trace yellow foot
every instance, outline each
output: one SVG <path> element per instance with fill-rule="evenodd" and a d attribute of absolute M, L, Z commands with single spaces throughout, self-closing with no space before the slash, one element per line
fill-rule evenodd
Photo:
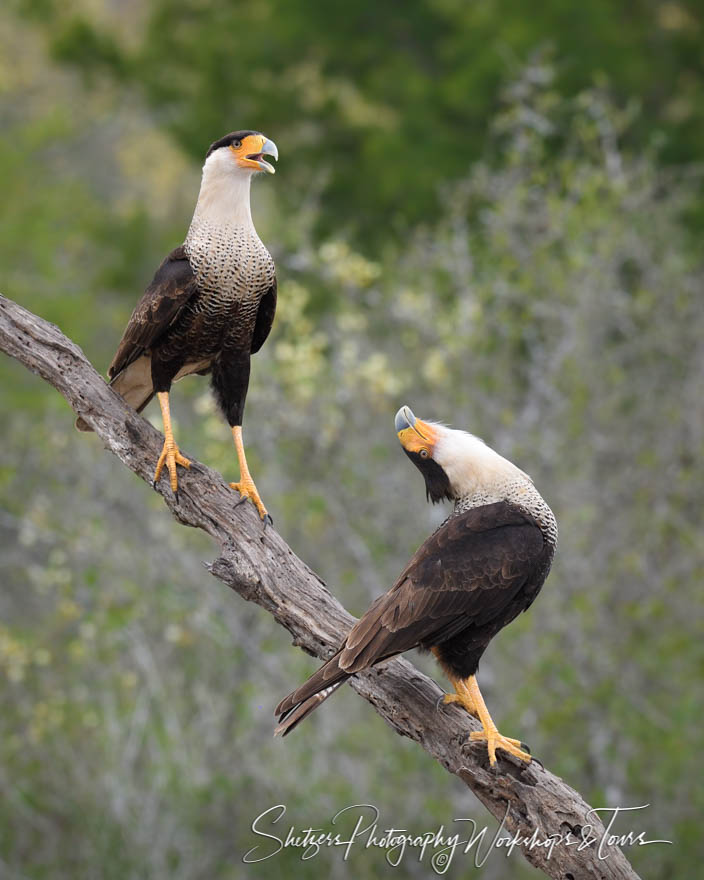
<path fill-rule="evenodd" d="M 470 732 L 470 740 L 474 742 L 481 741 L 487 741 L 490 764 L 493 767 L 496 763 L 496 749 L 499 748 L 520 759 L 529 763 L 532 760 L 531 755 L 521 749 L 522 741 L 502 736 L 495 727 L 486 730 Z"/>
<path fill-rule="evenodd" d="M 460 705 L 470 714 L 478 718 L 478 711 L 473 701 L 469 695 L 463 695 L 455 693 L 457 694 L 445 694 L 441 701 L 445 704 L 456 703 Z"/>
<path fill-rule="evenodd" d="M 164 464 L 166 464 L 169 473 L 171 489 L 176 496 L 178 491 L 177 464 L 190 469 L 191 461 L 181 455 L 177 446 L 170 446 L 165 442 L 156 467 L 154 478 L 155 485 L 160 477 Z"/>
<path fill-rule="evenodd" d="M 272 519 L 269 515 L 260 497 L 253 480 L 245 478 L 237 482 L 229 483 L 230 487 L 238 491 L 241 496 L 243 501 L 248 498 L 253 502 L 257 509 L 262 520 L 271 523 Z"/>

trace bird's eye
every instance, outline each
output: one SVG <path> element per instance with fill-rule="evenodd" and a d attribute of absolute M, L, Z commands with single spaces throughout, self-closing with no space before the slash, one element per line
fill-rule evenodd
<path fill-rule="evenodd" d="M 235 140 L 233 140 L 231 146 L 238 148 L 241 146 L 241 141 L 237 139 Z"/>
<path fill-rule="evenodd" d="M 427 449 L 423 448 L 419 451 L 420 456 L 425 459 L 428 458 L 429 453 L 428 453 Z"/>

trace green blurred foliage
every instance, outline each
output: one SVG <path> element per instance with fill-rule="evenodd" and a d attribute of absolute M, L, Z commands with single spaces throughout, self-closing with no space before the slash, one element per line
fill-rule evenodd
<path fill-rule="evenodd" d="M 701 4 L 685 0 L 638 0 L 630 3 L 596 0 L 587 4 L 550 0 L 529 9 L 521 0 L 408 0 L 401 4 L 367 0 L 335 5 L 319 0 L 229 0 L 213 4 L 198 0 L 154 0 L 139 12 L 125 17 L 123 4 L 98 10 L 91 3 L 68 5 L 51 0 L 15 0 L 47 25 L 53 54 L 93 76 L 102 72 L 135 83 L 189 155 L 200 161 L 205 143 L 236 127 L 257 127 L 277 140 L 288 173 L 287 202 L 292 208 L 322 175 L 324 193 L 316 230 L 323 238 L 330 227 L 353 233 L 368 249 L 386 242 L 392 229 L 400 237 L 416 224 L 442 212 L 442 181 L 461 179 L 475 158 L 494 155 L 488 134 L 502 84 L 516 76 L 535 46 L 551 46 L 556 53 L 558 89 L 569 94 L 606 82 L 617 103 L 636 102 L 642 110 L 627 142 L 631 149 L 657 143 L 666 163 L 698 160 L 704 152 L 704 57 L 701 52 L 703 19 Z"/>
<path fill-rule="evenodd" d="M 391 584 L 404 562 L 447 511 L 426 507 L 420 478 L 399 452 L 391 421 L 399 404 L 474 431 L 530 472 L 557 514 L 562 534 L 555 568 L 537 604 L 494 641 L 479 672 L 486 698 L 502 730 L 523 740 L 596 805 L 652 805 L 633 825 L 676 844 L 629 851 L 636 868 L 647 878 L 691 877 L 702 862 L 699 694 L 704 663 L 701 516 L 704 449 L 702 264 L 690 224 L 702 178 L 692 168 L 668 169 L 652 143 L 662 109 L 642 85 L 664 69 L 688 71 L 687 28 L 662 27 L 666 50 L 641 50 L 655 22 L 697 15 L 684 4 L 660 4 L 616 29 L 614 6 L 590 6 L 579 31 L 557 3 L 511 18 L 512 4 L 408 4 L 408 20 L 383 8 L 362 35 L 365 5 L 333 12 L 268 3 L 189 7 L 120 5 L 122 17 L 87 1 L 66 17 L 48 1 L 22 5 L 42 21 L 0 11 L 0 167 L 7 171 L 0 209 L 3 292 L 59 324 L 104 370 L 139 292 L 166 251 L 183 239 L 199 182 L 196 164 L 208 140 L 245 118 L 280 141 L 279 175 L 255 183 L 256 225 L 278 260 L 281 300 L 272 338 L 255 360 L 245 430 L 252 472 L 282 534 L 355 614 Z M 333 852 L 304 863 L 291 851 L 259 866 L 243 866 L 254 815 L 281 802 L 297 827 L 322 824 L 348 803 L 375 803 L 386 823 L 424 831 L 465 815 L 495 827 L 464 787 L 414 745 L 397 737 L 347 688 L 284 742 L 271 740 L 273 705 L 316 666 L 265 613 L 233 596 L 200 565 L 215 552 L 205 537 L 173 525 L 157 496 L 104 454 L 96 437 L 74 433 L 71 414 L 53 390 L 7 359 L 0 361 L 0 406 L 5 427 L 0 455 L 0 704 L 0 878 L 233 878 L 270 875 L 382 877 L 391 871 L 378 854 L 357 851 L 346 864 Z M 192 379 L 174 389 L 175 428 L 182 448 L 235 479 L 235 457 L 204 380 Z M 542 55 L 505 78 L 494 62 L 498 14 L 505 45 L 532 48 L 538 36 L 555 36 L 556 67 Z M 620 87 L 586 88 L 597 19 L 603 22 L 604 59 L 619 57 Z M 537 876 L 519 858 L 494 854 L 480 873 L 488 880 Z M 409 148 L 430 131 L 453 154 L 425 171 Z M 312 63 L 320 105 L 294 79 L 291 65 Z M 78 72 L 51 60 L 52 53 L 75 62 L 85 39 L 90 63 Z M 372 247 L 351 233 L 359 215 L 376 237 Z M 406 860 L 400 876 L 429 876 L 428 865 Z M 467 119 L 480 120 L 484 148 L 466 136 Z M 411 231 L 399 244 L 391 204 Z M 466 876 L 472 863 L 458 858 L 446 876 Z M 673 125 L 667 143 L 693 144 Z M 403 52 L 388 35 L 393 26 L 407 39 Z M 465 88 L 476 116 L 459 114 Z M 294 48 L 314 45 L 311 62 Z M 415 659 L 442 682 L 428 658 Z M 232 26 L 246 20 L 246 41 Z"/>

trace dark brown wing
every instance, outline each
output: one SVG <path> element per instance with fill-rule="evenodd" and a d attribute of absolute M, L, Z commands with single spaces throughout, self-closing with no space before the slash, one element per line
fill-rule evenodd
<path fill-rule="evenodd" d="M 266 340 L 271 330 L 273 323 L 276 309 L 277 299 L 277 280 L 274 278 L 272 285 L 267 292 L 262 298 L 260 302 L 251 344 L 251 353 L 254 354 L 258 352 Z"/>
<path fill-rule="evenodd" d="M 419 645 L 439 644 L 473 625 L 482 626 L 500 618 L 522 590 L 519 607 L 528 607 L 546 576 L 552 553 L 535 521 L 510 503 L 499 502 L 470 510 L 446 521 L 417 551 L 391 590 L 377 599 L 350 632 L 342 648 L 307 681 L 277 705 L 276 714 L 282 716 L 276 733 L 286 735 L 352 674 Z"/>
<path fill-rule="evenodd" d="M 182 245 L 170 253 L 158 268 L 153 279 L 135 308 L 128 323 L 116 353 L 108 370 L 108 376 L 112 378 L 125 368 L 159 340 L 181 311 L 185 305 L 198 291 L 194 274 Z"/>
<path fill-rule="evenodd" d="M 533 582 L 544 564 L 545 544 L 541 531 L 534 521 L 511 504 L 499 502 L 470 510 L 447 521 L 418 550 L 393 588 L 377 600 L 349 633 L 339 659 L 339 667 L 349 673 L 356 672 L 387 658 L 421 645 L 438 644 L 469 627 L 483 625 L 497 619 L 522 589 Z M 526 594 L 526 607 L 534 596 Z"/>

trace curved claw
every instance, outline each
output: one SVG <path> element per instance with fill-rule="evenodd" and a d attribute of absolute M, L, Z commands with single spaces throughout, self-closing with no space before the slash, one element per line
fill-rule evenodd
<path fill-rule="evenodd" d="M 264 527 L 265 529 L 267 525 L 269 525 L 273 527 L 273 519 L 270 514 L 266 513 L 264 517 L 263 518 Z"/>

